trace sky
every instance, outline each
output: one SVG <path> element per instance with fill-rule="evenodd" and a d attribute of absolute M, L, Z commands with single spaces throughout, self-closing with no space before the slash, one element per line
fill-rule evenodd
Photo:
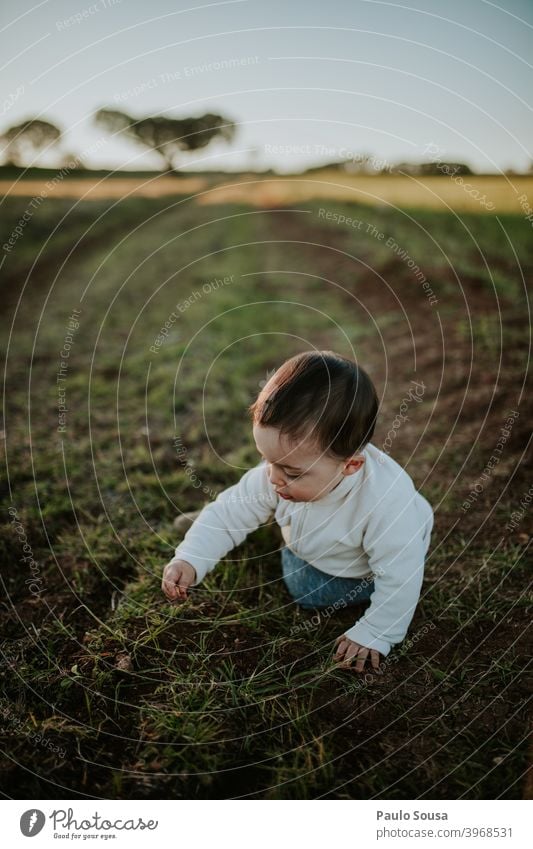
<path fill-rule="evenodd" d="M 357 159 L 364 152 L 383 164 L 434 159 L 465 162 L 477 171 L 527 170 L 533 158 L 533 69 L 533 0 L 506 0 L 505 5 L 481 0 L 407 0 L 403 3 L 392 0 L 225 0 L 218 2 L 157 0 L 0 0 L 0 62 L 3 80 L 0 107 L 0 132 L 32 116 L 51 121 L 63 128 L 62 151 L 81 155 L 87 167 L 161 168 L 160 158 L 129 141 L 104 138 L 91 117 L 99 107 L 117 108 L 139 118 L 153 113 L 184 117 L 213 111 L 238 123 L 233 143 L 214 142 L 199 152 L 182 155 L 183 170 L 273 168 L 283 174 L 340 159 Z M 36 164 L 55 164 L 56 159 L 44 156 Z"/>

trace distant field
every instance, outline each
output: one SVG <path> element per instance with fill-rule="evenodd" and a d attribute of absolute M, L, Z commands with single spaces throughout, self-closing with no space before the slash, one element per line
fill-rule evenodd
<path fill-rule="evenodd" d="M 358 204 L 482 213 L 524 213 L 528 205 L 533 208 L 533 176 L 412 177 L 391 175 L 375 176 L 359 176 L 342 174 L 334 169 L 326 169 L 308 174 L 288 176 L 210 173 L 194 174 L 186 173 L 180 178 L 147 172 L 130 176 L 122 172 L 111 175 L 101 172 L 97 175 L 69 173 L 57 181 L 57 172 L 47 172 L 46 177 L 39 178 L 34 168 L 30 174 L 17 180 L 3 179 L 0 170 L 0 195 L 33 197 L 43 191 L 53 198 L 82 198 L 92 200 L 130 196 L 158 197 L 187 194 L 200 194 L 199 202 L 204 204 L 245 203 L 259 207 L 272 207 L 321 198 Z M 52 188 L 47 187 L 47 181 L 53 181 Z"/>

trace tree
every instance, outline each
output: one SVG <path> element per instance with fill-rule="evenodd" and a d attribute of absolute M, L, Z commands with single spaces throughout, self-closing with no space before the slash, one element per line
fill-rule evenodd
<path fill-rule="evenodd" d="M 28 119 L 22 123 L 11 127 L 0 135 L 0 144 L 6 145 L 2 151 L 6 164 L 22 166 L 26 164 L 32 164 L 33 160 L 37 154 L 46 148 L 57 144 L 61 135 L 61 130 L 55 125 L 49 122 L 36 119 Z"/>
<path fill-rule="evenodd" d="M 217 115 L 208 113 L 202 116 L 181 119 L 162 116 L 153 116 L 137 119 L 121 111 L 103 108 L 95 112 L 95 122 L 112 133 L 123 133 L 127 137 L 157 153 L 162 157 L 168 169 L 174 171 L 175 158 L 181 151 L 194 151 L 207 146 L 214 138 L 219 137 L 229 142 L 233 139 L 236 128 L 234 122 Z"/>

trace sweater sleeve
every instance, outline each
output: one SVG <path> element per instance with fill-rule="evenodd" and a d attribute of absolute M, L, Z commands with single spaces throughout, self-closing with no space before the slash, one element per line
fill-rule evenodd
<path fill-rule="evenodd" d="M 247 535 L 269 519 L 277 506 L 278 498 L 269 480 L 266 462 L 262 462 L 246 472 L 238 483 L 221 492 L 214 501 L 205 506 L 177 548 L 171 562 L 177 559 L 185 560 L 195 568 L 197 577 L 194 585 L 199 584 L 204 578 L 229 551 L 243 542 Z"/>
<path fill-rule="evenodd" d="M 413 487 L 413 493 L 406 498 L 400 497 L 388 498 L 372 512 L 363 536 L 363 545 L 368 555 L 370 568 L 373 573 L 375 589 L 371 596 L 371 603 L 361 618 L 345 633 L 348 638 L 370 649 L 377 649 L 384 657 L 389 654 L 391 647 L 404 639 L 418 603 L 422 585 L 425 555 L 429 544 L 428 520 L 417 504 L 418 494 Z"/>

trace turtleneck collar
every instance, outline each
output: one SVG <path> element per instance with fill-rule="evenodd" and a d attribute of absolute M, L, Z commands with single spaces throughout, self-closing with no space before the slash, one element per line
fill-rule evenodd
<path fill-rule="evenodd" d="M 365 463 L 358 471 L 351 475 L 345 475 L 337 485 L 327 494 L 316 501 L 308 503 L 323 505 L 336 502 L 344 498 L 360 487 L 365 476 L 366 466 L 368 459 L 364 450 L 362 451 L 365 456 Z"/>

